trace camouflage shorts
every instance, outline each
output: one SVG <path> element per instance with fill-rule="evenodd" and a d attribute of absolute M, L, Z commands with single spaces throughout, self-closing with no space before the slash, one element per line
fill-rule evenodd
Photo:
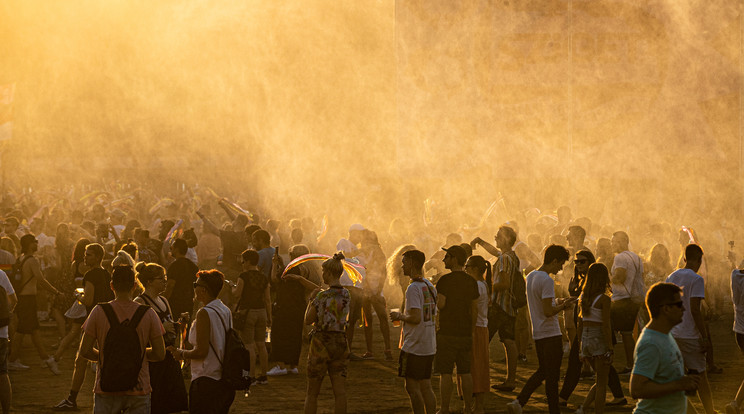
<path fill-rule="evenodd" d="M 308 355 L 307 373 L 309 378 L 323 378 L 327 372 L 330 375 L 339 374 L 345 378 L 347 374 L 347 359 L 349 352 L 345 332 L 324 332 L 320 331 L 314 333 L 311 340 Z"/>

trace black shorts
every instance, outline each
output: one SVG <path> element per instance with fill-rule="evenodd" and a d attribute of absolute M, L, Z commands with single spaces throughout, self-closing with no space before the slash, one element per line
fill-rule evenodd
<path fill-rule="evenodd" d="M 37 314 L 37 308 L 36 295 L 22 295 L 18 297 L 18 302 L 14 311 L 18 319 L 18 324 L 16 330 L 16 332 L 23 334 L 30 334 L 38 329 L 39 325 Z"/>
<path fill-rule="evenodd" d="M 630 298 L 612 302 L 611 311 L 611 322 L 613 331 L 628 332 L 632 332 L 634 327 L 639 310 L 641 305 L 632 301 Z"/>
<path fill-rule="evenodd" d="M 472 356 L 472 336 L 463 337 L 442 335 L 437 334 L 437 350 L 435 360 L 435 365 L 437 373 L 442 374 L 452 374 L 456 364 L 458 374 L 469 374 Z"/>
<path fill-rule="evenodd" d="M 508 315 L 497 303 L 489 308 L 488 319 L 489 343 L 495 334 L 498 333 L 501 342 L 508 340 L 515 340 L 515 331 L 516 317 Z"/>
<path fill-rule="evenodd" d="M 432 364 L 434 359 L 434 355 L 422 356 L 407 353 L 401 350 L 399 357 L 398 377 L 409 378 L 416 380 L 425 380 L 431 378 L 432 370 Z"/>
<path fill-rule="evenodd" d="M 0 338 L 0 375 L 7 374 L 8 372 L 8 366 L 7 366 L 9 351 L 9 345 L 8 347 L 9 342 L 8 338 Z"/>

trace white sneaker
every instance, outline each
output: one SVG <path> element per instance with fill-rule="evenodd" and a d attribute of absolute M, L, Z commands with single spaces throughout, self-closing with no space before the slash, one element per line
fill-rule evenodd
<path fill-rule="evenodd" d="M 522 414 L 522 407 L 518 400 L 514 400 L 511 402 L 506 404 L 507 409 L 508 413 L 513 414 Z"/>
<path fill-rule="evenodd" d="M 30 368 L 30 367 L 25 365 L 20 362 L 20 360 L 15 360 L 17 361 L 9 361 L 7 365 L 9 370 L 16 370 L 14 371 L 21 370 L 26 370 Z"/>
<path fill-rule="evenodd" d="M 268 371 L 266 375 L 271 376 L 278 376 L 287 375 L 288 372 L 287 369 L 281 369 L 279 366 L 275 366 L 275 367 Z"/>
<path fill-rule="evenodd" d="M 57 363 L 53 356 L 50 356 L 47 360 L 43 361 L 50 370 L 51 370 L 53 374 L 58 375 L 60 374 L 59 368 Z"/>
<path fill-rule="evenodd" d="M 725 410 L 726 414 L 739 414 L 740 412 L 737 405 L 735 401 L 733 401 L 726 405 Z"/>
<path fill-rule="evenodd" d="M 294 367 L 296 368 L 289 369 L 288 372 L 288 373 L 293 374 L 298 374 L 298 368 Z"/>

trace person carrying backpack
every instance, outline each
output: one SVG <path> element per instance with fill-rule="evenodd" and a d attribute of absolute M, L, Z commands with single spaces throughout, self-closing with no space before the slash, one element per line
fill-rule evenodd
<path fill-rule="evenodd" d="M 507 374 L 506 378 L 502 384 L 496 384 L 491 387 L 501 391 L 512 391 L 516 385 L 516 372 L 518 353 L 515 338 L 515 327 L 517 310 L 526 305 L 525 283 L 519 267 L 519 260 L 512 248 L 516 241 L 517 236 L 515 231 L 509 226 L 501 226 L 495 237 L 497 248 L 479 238 L 474 239 L 472 245 L 480 244 L 484 249 L 498 258 L 493 268 L 493 272 L 496 277 L 492 284 L 491 303 L 488 318 L 489 342 L 497 332 L 505 350 Z"/>
<path fill-rule="evenodd" d="M 97 363 L 93 414 L 119 413 L 123 411 L 132 414 L 150 414 L 152 389 L 150 383 L 148 362 L 162 361 L 165 355 L 164 330 L 158 316 L 150 307 L 138 304 L 132 300 L 135 289 L 135 275 L 133 269 L 127 266 L 116 266 L 111 277 L 110 287 L 114 291 L 115 299 L 107 303 L 102 303 L 93 308 L 83 326 L 83 336 L 80 346 L 80 355 Z M 94 349 L 94 344 L 97 340 L 99 350 Z"/>
<path fill-rule="evenodd" d="M 228 414 L 235 397 L 235 390 L 223 375 L 233 364 L 226 360 L 229 335 L 233 332 L 231 311 L 221 300 L 217 298 L 224 284 L 225 276 L 219 271 L 214 269 L 197 272 L 197 280 L 193 284 L 195 300 L 205 305 L 196 312 L 196 322 L 190 328 L 188 340 L 194 347 L 189 350 L 167 347 L 177 360 L 191 360 L 191 383 L 189 391 L 189 412 L 193 414 Z"/>

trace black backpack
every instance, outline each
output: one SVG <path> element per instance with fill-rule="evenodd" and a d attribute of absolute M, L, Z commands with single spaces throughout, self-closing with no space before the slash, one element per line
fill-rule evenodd
<path fill-rule="evenodd" d="M 205 307 L 205 309 L 211 309 L 217 314 L 225 330 L 225 340 L 224 361 L 220 359 L 210 340 L 210 346 L 222 367 L 222 376 L 221 381 L 225 383 L 228 387 L 234 390 L 248 390 L 251 384 L 250 371 L 251 361 L 249 352 L 245 347 L 240 335 L 232 327 L 228 328 L 219 312 L 215 308 Z"/>
<path fill-rule="evenodd" d="M 511 277 L 511 284 L 510 289 L 512 297 L 512 308 L 516 310 L 527 305 L 526 286 L 525 279 L 519 269 L 519 259 L 513 251 L 511 251 L 504 254 L 510 255 L 517 265 L 514 267 L 514 271 Z"/>
<path fill-rule="evenodd" d="M 11 272 L 9 279 L 17 295 L 19 295 L 22 290 L 36 275 L 32 275 L 25 283 L 22 283 L 23 277 L 23 267 L 26 261 L 33 256 L 28 255 L 22 258 L 18 258 L 15 263 L 12 267 Z"/>
<path fill-rule="evenodd" d="M 103 355 L 103 362 L 101 366 L 101 377 L 100 384 L 102 392 L 119 392 L 132 390 L 136 387 L 143 359 L 145 354 L 142 349 L 137 331 L 138 326 L 149 307 L 144 305 L 139 306 L 131 319 L 119 322 L 114 310 L 110 303 L 99 304 L 105 313 L 110 324 L 110 328 L 105 338 L 102 351 Z"/>

